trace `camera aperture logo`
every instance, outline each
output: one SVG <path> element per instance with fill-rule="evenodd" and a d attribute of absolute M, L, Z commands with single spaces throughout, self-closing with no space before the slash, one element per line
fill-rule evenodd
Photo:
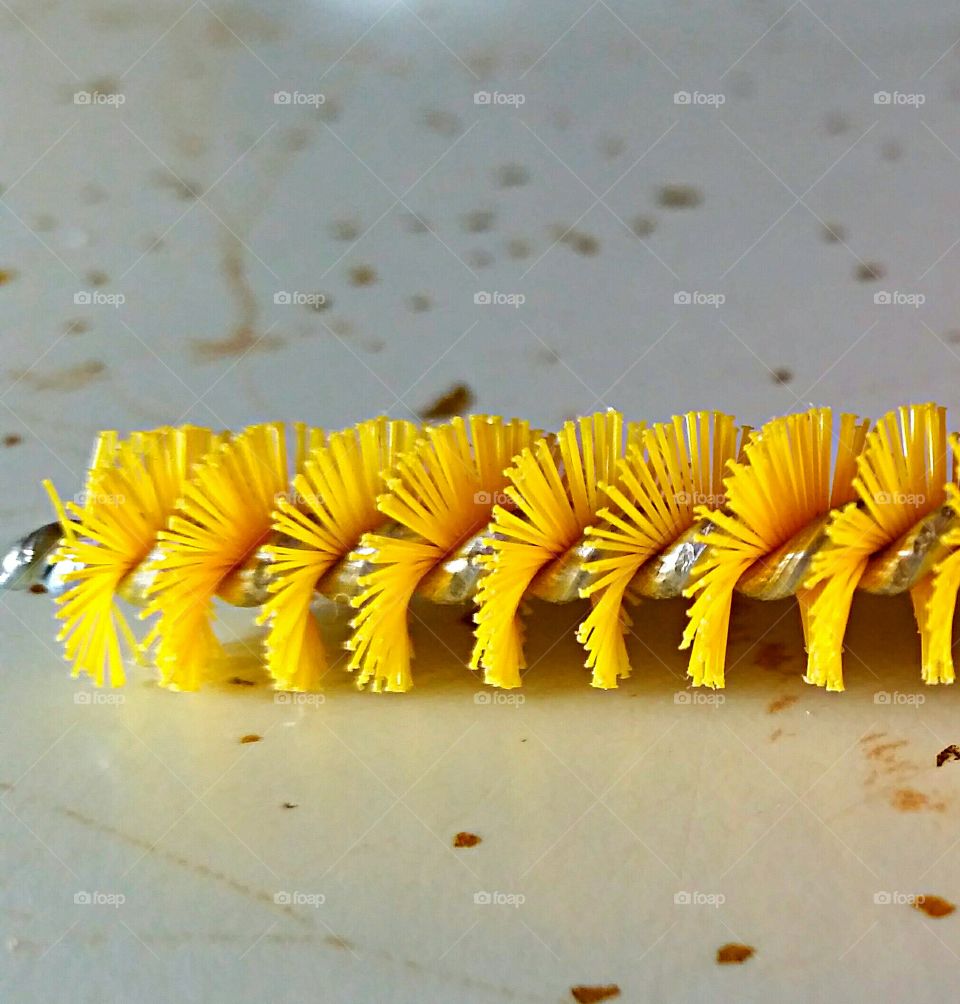
<path fill-rule="evenodd" d="M 325 104 L 325 95 L 319 92 L 311 93 L 306 93 L 298 91 L 276 91 L 273 96 L 273 102 L 277 105 L 306 106 L 318 107 Z"/>
<path fill-rule="evenodd" d="M 510 906 L 514 908 L 518 908 L 525 903 L 526 899 L 525 895 L 521 893 L 512 893 L 497 891 L 479 891 L 474 893 L 473 898 L 474 905 Z"/>
<path fill-rule="evenodd" d="M 273 900 L 276 905 L 287 906 L 309 906 L 317 909 L 325 903 L 325 894 L 294 890 L 292 891 L 279 891 L 274 894 Z"/>
<path fill-rule="evenodd" d="M 479 291 L 474 294 L 473 301 L 475 305 L 510 306 L 517 310 L 526 302 L 526 298 L 524 294 L 514 293 L 506 293 L 498 291 Z"/>
<path fill-rule="evenodd" d="M 717 309 L 725 303 L 726 298 L 724 293 L 697 291 L 688 291 L 682 290 L 674 293 L 673 299 L 674 305 L 707 306 Z"/>

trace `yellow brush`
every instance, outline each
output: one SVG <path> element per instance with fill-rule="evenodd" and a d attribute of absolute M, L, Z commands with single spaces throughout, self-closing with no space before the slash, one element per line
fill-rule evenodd
<path fill-rule="evenodd" d="M 2 561 L 0 588 L 55 593 L 66 659 L 98 685 L 124 683 L 122 641 L 144 660 L 152 651 L 163 686 L 196 690 L 218 646 L 212 623 L 214 599 L 262 609 L 265 666 L 278 690 L 317 690 L 326 669 L 324 645 L 311 607 L 318 595 L 355 607 L 348 647 L 359 687 L 403 692 L 412 686 L 408 606 L 416 594 L 434 602 L 473 604 L 476 629 L 471 665 L 494 687 L 519 687 L 524 666 L 522 614 L 529 597 L 560 603 L 588 597 L 592 606 L 577 631 L 595 687 L 612 688 L 629 673 L 626 603 L 684 595 L 693 599 L 680 647 L 689 648 L 692 684 L 722 688 L 730 612 L 734 592 L 762 600 L 797 596 L 808 654 L 806 681 L 841 691 L 843 637 L 854 592 L 910 593 L 921 638 L 922 677 L 926 683 L 953 683 L 952 623 L 960 577 L 960 493 L 956 481 L 960 439 L 947 440 L 945 409 L 924 404 L 899 408 L 875 424 L 820 408 L 772 420 L 755 431 L 718 412 L 693 412 L 656 425 L 628 424 L 613 410 L 584 417 L 547 436 L 522 421 L 480 415 L 426 427 L 381 417 L 335 433 L 271 423 L 230 435 L 190 427 L 99 437 L 83 497 L 65 505 L 47 483 L 59 520 L 19 540 Z M 138 645 L 117 605 L 120 599 L 139 605 L 153 624 Z"/>

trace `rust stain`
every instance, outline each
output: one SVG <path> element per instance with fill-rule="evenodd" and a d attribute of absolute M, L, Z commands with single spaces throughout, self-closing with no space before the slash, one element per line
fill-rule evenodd
<path fill-rule="evenodd" d="M 174 852 L 164 850 L 156 846 L 155 842 L 128 834 L 74 809 L 56 806 L 55 810 L 63 816 L 95 831 L 114 838 L 174 865 L 188 870 L 197 875 L 215 881 L 237 893 L 280 912 L 302 926 L 310 926 L 310 922 L 289 905 L 277 904 L 274 898 L 274 893 L 258 889 L 232 877 L 204 863 L 196 862 Z"/>
<path fill-rule="evenodd" d="M 856 267 L 854 275 L 857 280 L 863 282 L 868 282 L 883 278 L 886 274 L 886 270 L 884 266 L 877 262 L 863 262 Z"/>
<path fill-rule="evenodd" d="M 781 738 L 784 734 L 783 729 L 777 727 L 771 734 L 769 738 L 769 742 L 775 742 Z"/>
<path fill-rule="evenodd" d="M 18 274 L 15 270 L 5 268 L 0 270 L 0 285 L 6 284 L 12 281 Z"/>
<path fill-rule="evenodd" d="M 946 804 L 941 801 L 932 801 L 928 795 L 913 788 L 898 788 L 891 795 L 891 805 L 900 812 L 911 813 L 926 811 L 945 812 Z"/>
<path fill-rule="evenodd" d="M 466 232 L 473 233 L 479 233 L 486 232 L 493 229 L 496 217 L 494 211 L 487 209 L 480 209 L 469 212 L 462 217 L 462 227 Z"/>
<path fill-rule="evenodd" d="M 605 985 L 580 985 L 571 987 L 571 995 L 578 1004 L 591 1004 L 619 997 L 621 993 L 619 986 L 615 984 Z"/>
<path fill-rule="evenodd" d="M 798 701 L 797 695 L 784 695 L 770 702 L 767 709 L 768 714 L 776 714 L 790 707 Z"/>
<path fill-rule="evenodd" d="M 786 367 L 779 367 L 772 371 L 771 375 L 773 382 L 780 385 L 784 385 L 790 383 L 794 376 L 793 371 Z"/>
<path fill-rule="evenodd" d="M 893 751 L 904 747 L 909 744 L 905 739 L 897 741 L 879 744 L 868 749 L 865 753 L 868 759 L 883 761 L 889 764 L 895 762 L 897 758 L 891 755 Z"/>
<path fill-rule="evenodd" d="M 23 440 L 21 435 L 13 433 L 4 435 L 3 440 L 3 445 L 6 447 L 12 447 L 21 444 Z"/>
<path fill-rule="evenodd" d="M 240 744 L 249 744 L 258 742 L 262 740 L 262 736 L 255 734 L 246 734 L 239 739 Z"/>
<path fill-rule="evenodd" d="M 703 201 L 703 193 L 694 186 L 686 184 L 668 184 L 661 186 L 657 193 L 657 201 L 663 207 L 672 209 L 685 208 L 690 208 L 700 205 Z"/>
<path fill-rule="evenodd" d="M 49 391 L 68 392 L 80 389 L 100 379 L 107 371 L 106 365 L 100 360 L 90 360 L 74 365 L 41 372 L 36 370 L 24 371 L 11 371 L 11 375 L 38 391 Z"/>
<path fill-rule="evenodd" d="M 420 412 L 420 417 L 425 420 L 437 420 L 461 414 L 468 409 L 475 399 L 473 393 L 465 383 L 458 383 L 445 393 L 436 399 Z"/>
<path fill-rule="evenodd" d="M 348 271 L 348 278 L 351 285 L 360 288 L 370 286 L 376 283 L 378 279 L 377 271 L 371 266 L 366 264 L 359 264 L 351 267 Z"/>
<path fill-rule="evenodd" d="M 791 656 L 784 642 L 766 642 L 759 647 L 753 661 L 754 665 L 767 670 L 779 670 L 784 664 L 790 660 Z"/>
<path fill-rule="evenodd" d="M 936 766 L 940 767 L 949 760 L 960 760 L 960 747 L 952 744 L 938 753 L 936 759 Z"/>
<path fill-rule="evenodd" d="M 573 228 L 562 225 L 558 225 L 552 228 L 552 237 L 557 243 L 561 243 L 582 256 L 594 256 L 599 253 L 600 243 L 597 238 L 583 231 L 579 231 Z"/>
<path fill-rule="evenodd" d="M 718 948 L 717 953 L 716 960 L 718 964 L 741 964 L 751 958 L 755 953 L 755 948 L 751 946 L 739 943 L 728 943 Z"/>
<path fill-rule="evenodd" d="M 227 285 L 236 302 L 239 318 L 232 332 L 224 339 L 194 339 L 192 343 L 192 353 L 196 361 L 205 362 L 244 355 L 253 351 L 273 351 L 284 343 L 278 336 L 256 334 L 259 310 L 256 298 L 246 275 L 243 246 L 238 239 L 230 237 L 224 245 L 221 260 L 221 266 Z"/>
<path fill-rule="evenodd" d="M 952 914 L 956 909 L 955 904 L 939 896 L 933 895 L 922 895 L 915 898 L 912 904 L 913 908 L 924 913 L 933 918 L 940 918 Z"/>
<path fill-rule="evenodd" d="M 466 831 L 461 831 L 456 834 L 453 839 L 453 846 L 457 848 L 470 848 L 479 844 L 483 839 L 476 834 Z"/>

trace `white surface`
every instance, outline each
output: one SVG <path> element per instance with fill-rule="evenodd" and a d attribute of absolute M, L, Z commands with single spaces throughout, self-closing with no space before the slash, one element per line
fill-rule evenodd
<path fill-rule="evenodd" d="M 268 9 L 181 3 L 16 4 L 0 9 L 5 108 L 1 268 L 17 272 L 0 290 L 4 347 L 3 431 L 24 441 L 1 451 L 4 537 L 49 518 L 39 479 L 76 491 L 95 431 L 185 421 L 233 427 L 264 418 L 301 418 L 334 428 L 385 410 L 400 417 L 465 379 L 480 410 L 522 414 L 545 425 L 608 403 L 650 420 L 692 407 L 721 407 L 752 423 L 815 401 L 874 415 L 908 399 L 953 402 L 958 365 L 956 293 L 960 20 L 932 5 L 722 4 L 706 12 L 678 4 L 349 4 Z M 414 694 L 398 698 L 356 694 L 343 678 L 316 707 L 275 704 L 267 688 L 213 687 L 194 697 L 161 692 L 136 672 L 120 704 L 81 704 L 59 658 L 47 601 L 16 595 L 0 603 L 3 784 L 0 977 L 9 1000 L 567 1000 L 571 984 L 618 982 L 625 1000 L 941 999 L 956 985 L 960 915 L 934 921 L 902 905 L 875 905 L 875 893 L 960 895 L 955 859 L 958 768 L 932 766 L 937 751 L 955 739 L 956 689 L 920 690 L 909 609 L 898 602 L 858 604 L 842 698 L 803 687 L 796 615 L 789 607 L 737 610 L 724 705 L 673 703 L 682 686 L 681 609 L 651 605 L 637 618 L 633 678 L 613 694 L 589 689 L 570 630 L 582 610 L 536 611 L 524 705 L 480 705 L 464 664 L 470 635 L 455 613 L 422 612 Z M 104 272 L 122 307 L 75 305 L 92 269 Z M 198 359 L 195 342 L 227 339 L 247 323 L 251 350 Z M 703 203 L 675 211 L 656 204 L 660 185 L 693 184 Z M 333 302 L 324 313 L 272 302 L 276 291 L 324 292 Z M 124 105 L 75 106 L 73 92 L 116 81 Z M 727 940 L 757 947 L 744 967 L 717 967 L 713 954 Z M 323 111 L 273 103 L 278 90 L 325 94 Z M 721 109 L 674 105 L 677 90 L 724 94 Z M 678 290 L 724 294 L 723 308 L 673 305 Z M 522 308 L 473 305 L 479 290 L 524 295 Z M 477 90 L 524 95 L 522 107 L 474 105 Z M 482 889 L 526 897 L 520 908 L 474 905 Z M 878 90 L 925 95 L 922 107 L 875 105 Z M 924 295 L 920 308 L 874 305 L 876 291 Z M 123 894 L 122 907 L 74 905 L 81 890 Z M 596 242 L 597 254 L 581 255 L 554 228 L 571 226 Z M 727 897 L 721 907 L 674 905 L 682 890 Z M 281 890 L 326 897 L 322 907 L 276 905 Z M 897 790 L 909 788 L 928 798 L 919 812 L 896 811 Z M 468 233 L 463 218 L 481 209 L 495 213 L 491 230 Z M 347 270 L 363 263 L 377 270 L 375 285 L 351 287 Z M 523 166 L 527 184 L 498 188 L 498 168 Z M 471 851 L 449 847 L 459 829 L 483 836 Z M 230 613 L 225 628 L 250 641 L 249 619 Z M 857 282 L 858 265 L 881 262 L 884 278 Z M 637 215 L 657 222 L 642 243 L 629 230 Z M 358 223 L 357 241 L 331 236 L 342 219 Z M 843 225 L 844 243 L 825 242 L 822 221 Z M 880 689 L 926 703 L 875 704 Z M 434 232 L 410 233 L 408 212 L 420 213 Z M 511 258 L 509 241 L 527 242 L 529 257 Z M 769 703 L 786 694 L 798 702 L 772 714 Z M 242 661 L 222 673 L 259 679 Z M 409 309 L 416 293 L 430 296 L 430 311 Z M 63 333 L 79 317 L 90 330 Z"/>

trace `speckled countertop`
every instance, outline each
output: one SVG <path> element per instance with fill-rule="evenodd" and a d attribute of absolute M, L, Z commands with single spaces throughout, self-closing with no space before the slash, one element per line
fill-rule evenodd
<path fill-rule="evenodd" d="M 454 391 L 475 410 L 524 415 L 545 426 L 607 404 L 652 421 L 692 407 L 720 407 L 751 423 L 815 402 L 875 416 L 909 399 L 953 404 L 959 367 L 960 17 L 936 4 L 764 2 L 693 4 L 372 2 L 291 4 L 0 2 L 4 105 L 0 174 L 1 530 L 10 537 L 49 518 L 40 478 L 77 491 L 94 432 L 187 421 L 229 428 L 272 417 L 338 427 L 381 412 L 409 416 Z M 960 901 L 955 855 L 960 767 L 935 767 L 936 752 L 957 739 L 955 689 L 921 690 L 909 606 L 895 601 L 858 603 L 848 643 L 848 693 L 830 696 L 802 685 L 800 631 L 790 607 L 737 607 L 724 698 L 682 704 L 681 607 L 650 603 L 636 617 L 633 677 L 615 693 L 589 689 L 572 629 L 582 610 L 536 611 L 523 701 L 476 703 L 477 682 L 462 668 L 471 639 L 458 611 L 424 611 L 415 633 L 417 691 L 400 698 L 356 694 L 345 674 L 319 703 L 276 703 L 258 672 L 250 618 L 229 611 L 223 625 L 234 658 L 198 696 L 163 693 L 141 671 L 120 695 L 99 695 L 67 679 L 45 599 L 15 595 L 0 600 L 0 978 L 4 1000 L 322 1000 L 565 1001 L 574 985 L 619 985 L 623 1000 L 942 1000 L 957 983 L 960 913 L 935 919 L 908 906 L 917 893 Z M 723 943 L 756 949 L 740 966 L 716 964 Z M 460 831 L 481 837 L 476 846 L 453 846 Z"/>

